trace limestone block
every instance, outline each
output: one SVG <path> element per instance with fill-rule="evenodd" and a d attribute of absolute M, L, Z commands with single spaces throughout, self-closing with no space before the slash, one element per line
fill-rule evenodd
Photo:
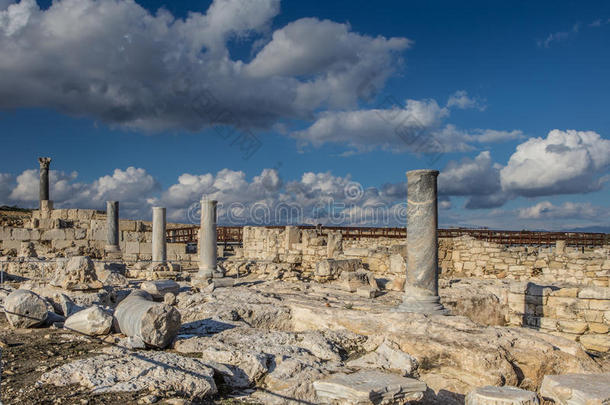
<path fill-rule="evenodd" d="M 406 278 L 403 276 L 397 276 L 388 283 L 387 283 L 385 287 L 387 290 L 394 291 L 404 291 L 405 281 L 406 283 Z"/>
<path fill-rule="evenodd" d="M 105 335 L 109 333 L 111 329 L 113 321 L 113 317 L 98 306 L 93 306 L 76 313 L 68 317 L 65 321 L 63 328 L 87 335 L 92 336 Z"/>
<path fill-rule="evenodd" d="M 590 333 L 595 334 L 605 334 L 609 332 L 610 330 L 610 326 L 607 324 L 595 322 L 591 322 L 588 326 Z"/>
<path fill-rule="evenodd" d="M 120 220 L 119 223 L 119 230 L 122 231 L 136 231 L 136 222 L 131 220 Z"/>
<path fill-rule="evenodd" d="M 392 254 L 389 258 L 389 272 L 393 274 L 401 275 L 406 273 L 406 263 L 403 256 L 399 254 Z"/>
<path fill-rule="evenodd" d="M 368 286 L 362 286 L 357 288 L 355 293 L 359 296 L 366 298 L 374 298 L 378 295 L 379 291 L 367 285 Z"/>
<path fill-rule="evenodd" d="M 540 390 L 541 397 L 553 400 L 556 404 L 575 405 L 586 405 L 605 404 L 610 402 L 610 374 L 566 374 L 562 375 L 546 375 L 543 380 Z"/>
<path fill-rule="evenodd" d="M 125 241 L 125 251 L 124 249 L 125 254 L 139 254 L 140 252 L 140 246 L 139 242 L 131 242 L 127 241 L 126 243 Z"/>
<path fill-rule="evenodd" d="M 475 262 L 469 261 L 467 261 L 463 263 L 463 269 L 466 271 L 470 271 L 475 270 L 476 266 Z"/>
<path fill-rule="evenodd" d="M 583 334 L 588 329 L 588 325 L 585 321 L 563 320 L 559 320 L 557 323 L 558 330 L 562 332 L 570 333 L 575 334 Z"/>
<path fill-rule="evenodd" d="M 168 293 L 178 294 L 180 289 L 180 285 L 172 280 L 157 280 L 153 281 L 146 281 L 141 284 L 140 288 L 147 292 L 151 295 L 153 299 L 163 299 L 164 295 Z"/>
<path fill-rule="evenodd" d="M 14 328 L 28 328 L 38 326 L 44 323 L 48 315 L 48 308 L 47 304 L 43 298 L 33 292 L 28 290 L 19 289 L 11 292 L 4 300 L 4 311 L 9 322 Z"/>
<path fill-rule="evenodd" d="M 518 388 L 509 386 L 498 387 L 494 386 L 486 386 L 484 387 L 477 388 L 469 393 L 465 399 L 465 405 L 535 405 L 539 404 L 538 398 L 536 393 Z"/>
<path fill-rule="evenodd" d="M 331 280 L 336 278 L 340 273 L 354 271 L 361 265 L 361 261 L 357 259 L 336 260 L 334 259 L 324 259 L 326 260 L 319 261 L 316 265 L 315 276 L 319 279 Z"/>
<path fill-rule="evenodd" d="M 30 233 L 28 229 L 22 228 L 14 228 L 12 229 L 11 238 L 14 240 L 22 241 L 26 241 L 30 240 Z"/>
<path fill-rule="evenodd" d="M 610 351 L 610 335 L 606 334 L 599 334 L 595 335 L 591 334 L 589 335 L 584 335 L 580 337 L 580 343 L 588 350 L 605 353 Z"/>
<path fill-rule="evenodd" d="M 601 287 L 585 287 L 578 293 L 578 297 L 582 299 L 610 300 L 610 289 Z"/>
<path fill-rule="evenodd" d="M 425 383 L 414 379 L 374 370 L 362 370 L 352 374 L 336 373 L 325 379 L 316 381 L 312 383 L 319 402 L 325 404 L 336 404 L 355 405 L 393 403 L 402 403 L 421 399 L 427 387 Z"/>
<path fill-rule="evenodd" d="M 591 299 L 593 300 L 588 300 L 587 299 L 589 308 L 593 310 L 606 311 L 610 311 L 610 299 L 603 300 Z"/>
<path fill-rule="evenodd" d="M 144 242 L 139 244 L 139 253 L 143 255 L 152 255 L 152 242 Z"/>
<path fill-rule="evenodd" d="M 399 374 L 406 377 L 410 376 L 418 369 L 418 363 L 415 358 L 404 352 L 402 352 L 397 344 L 388 340 L 384 340 L 384 342 L 380 345 L 375 350 L 347 363 L 348 367 L 379 369 L 385 370 Z"/>
<path fill-rule="evenodd" d="M 59 287 L 70 290 L 77 290 L 98 289 L 102 287 L 102 283 L 98 280 L 93 263 L 89 257 L 83 256 L 76 256 L 71 258 L 65 265 L 61 262 L 57 262 L 54 277 L 50 284 Z"/>

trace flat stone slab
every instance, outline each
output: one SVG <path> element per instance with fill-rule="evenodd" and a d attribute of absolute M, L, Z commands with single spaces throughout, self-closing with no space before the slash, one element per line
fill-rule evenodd
<path fill-rule="evenodd" d="M 180 395 L 198 399 L 213 395 L 218 391 L 213 378 L 214 369 L 202 360 L 165 352 L 156 352 L 130 351 L 113 347 L 104 349 L 104 353 L 91 357 L 67 363 L 43 374 L 37 382 L 37 386 L 48 384 L 59 386 L 69 386 L 75 384 L 90 389 L 92 394 L 97 394 L 117 392 L 151 391 L 155 389 L 164 392 L 174 391 Z"/>
<path fill-rule="evenodd" d="M 604 405 L 610 403 L 610 372 L 603 374 L 579 374 L 549 375 L 545 376 L 540 389 L 540 393 L 543 397 L 553 399 L 557 404 L 566 405 Z"/>
<path fill-rule="evenodd" d="M 483 386 L 475 389 L 466 396 L 465 403 L 467 405 L 537 405 L 539 402 L 536 393 L 518 388 L 509 386 L 500 387 L 492 386 Z"/>
<path fill-rule="evenodd" d="M 418 400 L 423 397 L 423 393 L 427 388 L 425 383 L 412 378 L 402 377 L 394 374 L 371 370 L 362 370 L 352 374 L 337 373 L 323 380 L 315 381 L 313 385 L 320 403 L 331 404 L 359 405 L 372 404 L 402 404 L 408 401 Z"/>

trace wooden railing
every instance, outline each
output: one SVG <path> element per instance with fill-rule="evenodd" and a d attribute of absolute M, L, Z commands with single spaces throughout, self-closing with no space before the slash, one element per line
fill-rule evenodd
<path fill-rule="evenodd" d="M 610 245 L 610 234 L 600 233 L 556 232 L 528 231 L 513 231 L 457 228 L 438 229 L 438 238 L 451 238 L 463 236 L 470 236 L 477 239 L 504 245 L 552 245 L 558 240 L 565 240 L 567 245 L 574 246 L 597 246 Z M 303 225 L 299 229 L 315 229 L 321 234 L 326 234 L 330 231 L 338 231 L 342 233 L 344 239 L 375 238 L 406 238 L 406 228 L 343 227 L 326 227 Z M 167 241 L 175 243 L 197 243 L 199 226 L 176 228 L 167 230 Z M 243 239 L 243 227 L 237 226 L 221 226 L 217 228 L 218 241 L 224 243 L 241 243 Z M 265 228 L 283 229 L 283 226 L 269 226 Z"/>

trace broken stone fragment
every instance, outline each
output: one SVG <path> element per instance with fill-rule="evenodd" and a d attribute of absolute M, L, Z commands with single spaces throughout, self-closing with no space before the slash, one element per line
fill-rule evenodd
<path fill-rule="evenodd" d="M 552 399 L 556 404 L 575 405 L 610 404 L 610 373 L 604 374 L 575 374 L 553 375 L 546 375 L 543 380 L 540 389 L 540 394 L 544 399 Z"/>
<path fill-rule="evenodd" d="M 337 373 L 323 380 L 315 381 L 313 385 L 320 403 L 329 404 L 355 405 L 391 403 L 402 403 L 421 399 L 427 388 L 426 383 L 413 379 L 374 370 L 363 370 L 352 374 Z"/>
<path fill-rule="evenodd" d="M 58 262 L 54 277 L 50 284 L 54 286 L 69 290 L 79 290 L 98 289 L 102 287 L 102 283 L 98 280 L 93 262 L 88 256 L 77 256 L 71 258 L 64 267 L 63 262 Z"/>
<path fill-rule="evenodd" d="M 498 387 L 494 386 L 487 386 L 483 387 L 477 388 L 467 395 L 465 401 L 465 405 L 538 405 L 539 403 L 536 393 L 518 388 L 509 386 Z"/>
<path fill-rule="evenodd" d="M 171 393 L 193 399 L 200 399 L 213 395 L 218 391 L 213 378 L 214 372 L 212 368 L 202 360 L 165 352 L 132 352 L 117 348 L 106 348 L 102 354 L 65 364 L 43 374 L 36 385 L 51 384 L 57 386 L 71 386 L 77 384 L 95 394 L 118 392 L 155 391 L 161 393 Z"/>
<path fill-rule="evenodd" d="M 162 300 L 165 294 L 169 293 L 178 294 L 180 289 L 180 285 L 176 282 L 172 280 L 157 280 L 153 281 L 146 281 L 141 284 L 140 288 L 145 291 L 149 293 L 154 299 L 158 300 Z"/>
<path fill-rule="evenodd" d="M 44 323 L 48 315 L 48 307 L 46 301 L 38 295 L 33 292 L 28 290 L 19 289 L 10 293 L 4 301 L 4 311 L 11 326 L 18 328 L 28 328 L 38 326 Z"/>
<path fill-rule="evenodd" d="M 65 320 L 64 325 L 66 329 L 74 331 L 91 336 L 105 335 L 109 333 L 112 327 L 113 317 L 101 308 L 98 306 L 93 306 L 76 313 L 70 316 Z"/>
<path fill-rule="evenodd" d="M 176 336 L 181 325 L 181 317 L 179 312 L 174 308 L 165 304 L 153 302 L 151 295 L 142 290 L 135 290 L 116 307 L 115 316 L 120 331 L 127 336 L 132 336 L 140 338 L 145 343 L 150 346 L 161 348 L 166 347 Z"/>
<path fill-rule="evenodd" d="M 381 369 L 386 370 L 394 373 L 398 373 L 404 376 L 410 376 L 414 374 L 418 367 L 418 363 L 416 359 L 408 354 L 401 351 L 397 344 L 386 340 L 374 351 L 366 354 L 358 359 L 352 360 L 346 364 L 350 367 L 360 368 Z"/>

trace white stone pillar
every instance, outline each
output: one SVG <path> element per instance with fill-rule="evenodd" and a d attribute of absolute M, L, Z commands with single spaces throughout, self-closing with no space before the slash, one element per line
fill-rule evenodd
<path fill-rule="evenodd" d="M 217 228 L 216 219 L 217 201 L 204 199 L 201 202 L 201 220 L 199 236 L 199 271 L 196 278 L 207 279 L 214 277 L 217 270 Z"/>
<path fill-rule="evenodd" d="M 107 208 L 106 212 L 107 216 L 107 242 L 105 248 L 106 252 L 120 252 L 119 241 L 119 201 L 107 201 Z"/>
<path fill-rule="evenodd" d="M 153 265 L 160 264 L 165 264 L 167 260 L 166 237 L 166 208 L 162 207 L 153 207 L 152 239 L 152 257 Z"/>
<path fill-rule="evenodd" d="M 408 187 L 407 226 L 407 263 L 404 301 L 397 309 L 402 312 L 413 312 L 429 314 L 448 314 L 440 303 L 440 299 L 438 295 L 438 277 L 437 202 L 437 177 L 439 172 L 435 170 L 416 170 L 407 172 Z"/>

